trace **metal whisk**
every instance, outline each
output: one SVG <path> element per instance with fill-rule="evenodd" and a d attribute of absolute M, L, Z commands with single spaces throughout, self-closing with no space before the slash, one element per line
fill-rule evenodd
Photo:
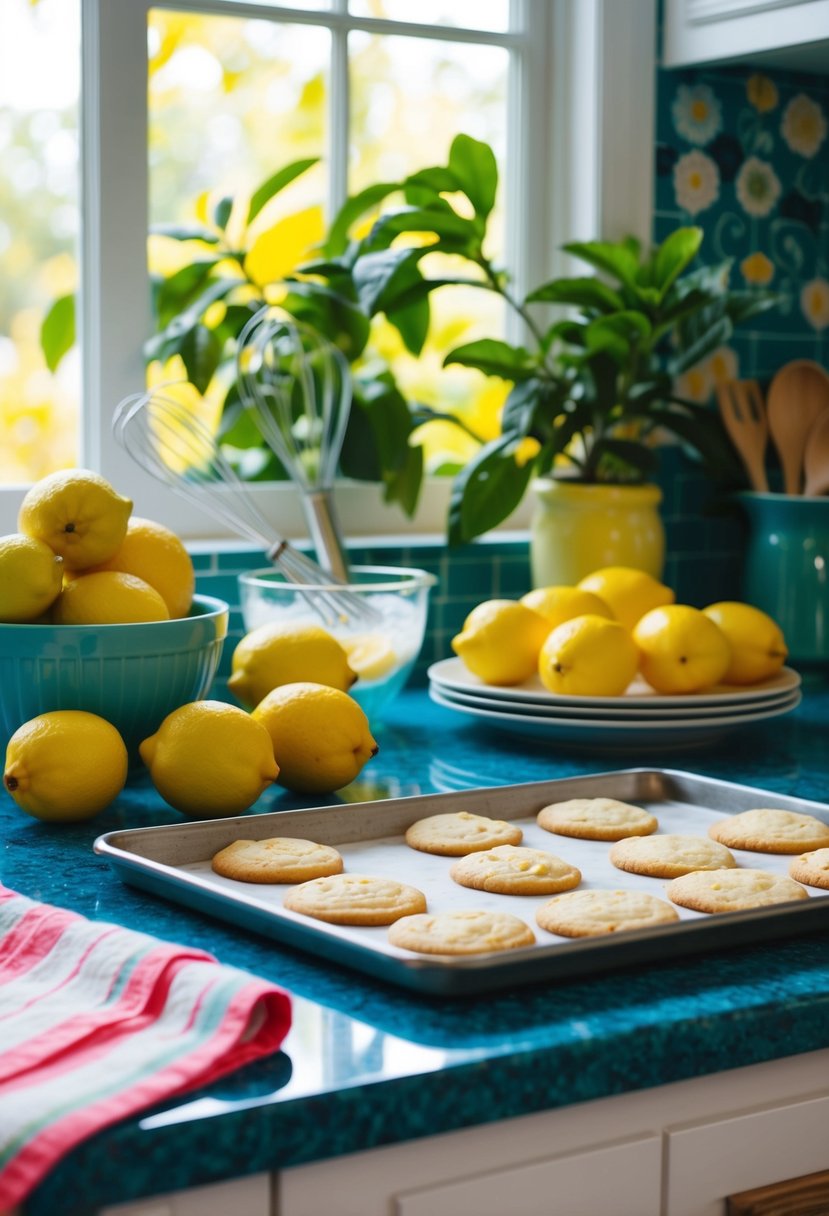
<path fill-rule="evenodd" d="M 243 402 L 251 411 L 264 438 L 302 494 L 303 507 L 319 561 L 336 576 L 347 581 L 347 562 L 334 508 L 332 492 L 351 404 L 352 385 L 348 362 L 337 347 L 312 327 L 280 316 L 268 305 L 253 315 L 240 334 L 237 349 L 237 376 Z"/>
<path fill-rule="evenodd" d="M 114 411 L 112 427 L 116 439 L 138 465 L 176 493 L 208 511 L 236 533 L 265 547 L 269 560 L 294 584 L 310 587 L 303 596 L 326 625 L 349 621 L 367 627 L 378 620 L 378 612 L 346 587 L 332 586 L 341 583 L 275 532 L 256 505 L 249 487 L 242 481 L 220 449 L 211 431 L 170 393 L 151 391 L 127 396 Z"/>

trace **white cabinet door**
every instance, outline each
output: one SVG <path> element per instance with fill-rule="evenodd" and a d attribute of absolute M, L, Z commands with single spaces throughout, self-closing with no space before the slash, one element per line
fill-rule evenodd
<path fill-rule="evenodd" d="M 484 1161 L 477 1175 L 442 1184 L 396 1194 L 390 1210 L 397 1216 L 511 1216 L 600 1216 L 603 1212 L 617 1216 L 659 1216 L 661 1184 L 661 1138 L 656 1134 L 566 1156 L 522 1164 L 506 1170 L 487 1172 Z"/>
<path fill-rule="evenodd" d="M 269 1174 L 258 1174 L 243 1178 L 173 1193 L 165 1194 L 131 1203 L 110 1206 L 100 1210 L 97 1216 L 271 1216 L 271 1178 Z"/>
<path fill-rule="evenodd" d="M 813 1099 L 771 1109 L 737 1114 L 731 1118 L 668 1129 L 667 1146 L 667 1216 L 723 1216 L 726 1196 L 829 1168 L 829 1095 L 821 1095 Z"/>
<path fill-rule="evenodd" d="M 829 56 L 829 0 L 665 0 L 663 62 L 668 67 L 739 59 L 746 56 L 762 57 L 761 62 L 825 72 Z"/>

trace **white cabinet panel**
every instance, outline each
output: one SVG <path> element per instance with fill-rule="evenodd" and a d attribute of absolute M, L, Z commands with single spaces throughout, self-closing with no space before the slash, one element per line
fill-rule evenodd
<path fill-rule="evenodd" d="M 521 1216 L 596 1216 L 605 1211 L 616 1216 L 659 1216 L 661 1180 L 661 1137 L 653 1135 L 596 1148 L 579 1154 L 518 1165 L 511 1169 L 494 1172 L 484 1172 L 452 1182 L 398 1194 L 394 1197 L 393 1216 Z"/>
<path fill-rule="evenodd" d="M 752 58 L 763 64 L 825 72 L 829 57 L 829 0 L 665 0 L 663 58 L 664 64 L 669 67 Z"/>
<path fill-rule="evenodd" d="M 100 1210 L 97 1216 L 271 1216 L 271 1179 L 269 1174 L 258 1174 L 243 1178 L 159 1196 L 125 1204 L 110 1206 Z"/>
<path fill-rule="evenodd" d="M 726 1197 L 731 1194 L 829 1168 L 829 1099 L 829 1095 L 772 1109 L 740 1114 L 717 1121 L 669 1129 L 667 1141 L 667 1216 L 723 1216 Z"/>

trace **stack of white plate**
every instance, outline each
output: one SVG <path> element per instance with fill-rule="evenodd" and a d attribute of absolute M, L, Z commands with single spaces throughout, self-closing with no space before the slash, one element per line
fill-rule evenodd
<path fill-rule="evenodd" d="M 470 673 L 459 658 L 450 658 L 433 664 L 428 670 L 430 696 L 436 703 L 469 715 L 494 728 L 581 748 L 624 749 L 631 747 L 668 748 L 696 746 L 716 741 L 729 732 L 790 713 L 801 702 L 800 675 L 786 667 L 764 683 L 746 687 L 720 685 L 699 694 L 675 695 L 658 694 L 642 680 L 635 681 L 621 697 L 570 697 L 548 692 L 537 677 L 516 687 L 489 686 Z"/>

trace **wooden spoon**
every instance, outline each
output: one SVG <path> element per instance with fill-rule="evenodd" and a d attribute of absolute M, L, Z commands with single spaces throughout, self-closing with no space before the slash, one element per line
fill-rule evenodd
<path fill-rule="evenodd" d="M 767 413 L 770 434 L 779 455 L 783 472 L 784 493 L 797 495 L 801 492 L 804 453 L 808 437 L 818 417 L 829 408 L 829 374 L 818 364 L 808 360 L 798 360 L 786 364 L 774 377 L 769 388 L 767 400 Z"/>
<path fill-rule="evenodd" d="M 769 489 L 764 462 L 768 433 L 767 418 L 759 385 L 756 381 L 733 381 L 719 385 L 717 389 L 717 399 L 720 412 L 726 430 L 741 458 L 753 490 L 764 492 Z"/>
<path fill-rule="evenodd" d="M 818 417 L 807 439 L 803 460 L 805 479 L 803 494 L 807 496 L 819 496 L 829 493 L 829 409 Z"/>

